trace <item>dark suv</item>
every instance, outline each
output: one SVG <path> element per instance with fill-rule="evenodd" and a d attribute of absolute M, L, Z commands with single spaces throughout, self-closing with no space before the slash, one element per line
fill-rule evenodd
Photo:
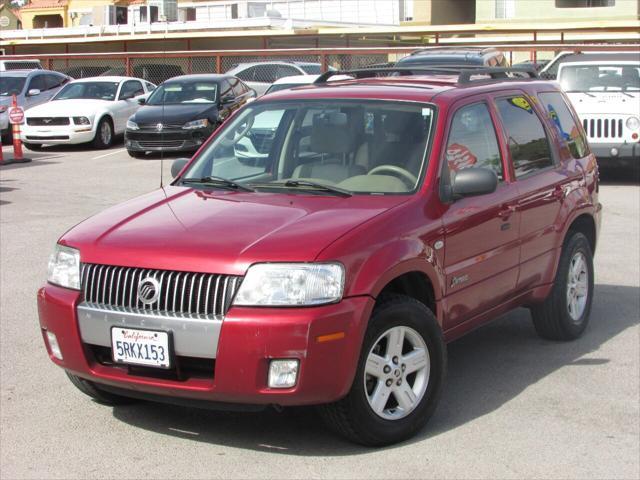
<path fill-rule="evenodd" d="M 190 161 L 174 162 L 175 179 L 170 185 L 99 213 L 62 235 L 49 262 L 48 281 L 38 293 L 40 324 L 48 353 L 81 391 L 102 403 L 115 404 L 137 398 L 168 401 L 196 406 L 233 404 L 255 409 L 268 406 L 316 405 L 331 427 L 352 440 L 369 445 L 384 445 L 405 439 L 421 429 L 434 412 L 444 385 L 447 361 L 446 344 L 515 307 L 529 307 L 536 330 L 544 339 L 573 340 L 587 327 L 593 295 L 593 259 L 601 217 L 596 159 L 590 153 L 581 124 L 558 85 L 535 78 L 514 78 L 510 69 L 452 70 L 448 73 L 395 69 L 324 73 L 313 85 L 276 92 L 246 105 L 229 118 Z M 325 82 L 334 73 L 350 74 L 352 80 Z"/>

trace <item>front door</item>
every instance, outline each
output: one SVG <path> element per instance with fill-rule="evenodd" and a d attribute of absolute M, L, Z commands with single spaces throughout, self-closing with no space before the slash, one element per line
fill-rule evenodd
<path fill-rule="evenodd" d="M 446 283 L 443 303 L 445 311 L 445 329 L 450 329 L 504 302 L 515 290 L 518 274 L 520 214 L 516 209 L 518 192 L 516 186 L 511 182 L 497 138 L 494 122 L 489 106 L 488 99 L 483 97 L 474 102 L 459 106 L 454 113 L 450 124 L 444 162 L 443 178 L 447 181 L 463 168 L 480 167 L 491 169 L 497 174 L 499 181 L 496 191 L 490 194 L 459 199 L 451 203 L 443 216 L 445 235 L 445 258 L 444 263 Z"/>

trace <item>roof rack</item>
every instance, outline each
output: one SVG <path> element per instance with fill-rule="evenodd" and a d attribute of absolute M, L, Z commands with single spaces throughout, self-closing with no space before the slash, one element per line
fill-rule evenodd
<path fill-rule="evenodd" d="M 471 65 L 431 65 L 433 66 L 369 68 L 364 68 L 352 70 L 336 71 L 328 71 L 320 75 L 313 83 L 317 85 L 326 83 L 332 77 L 338 75 L 347 75 L 358 79 L 384 76 L 379 74 L 387 74 L 386 76 L 439 75 L 458 75 L 457 84 L 468 84 L 476 82 L 487 82 L 487 78 L 475 79 L 471 77 L 482 75 L 489 76 L 491 80 L 512 80 L 535 79 L 539 78 L 535 68 L 526 66 L 522 67 L 479 67 Z M 520 74 L 524 76 L 510 77 L 509 74 Z"/>

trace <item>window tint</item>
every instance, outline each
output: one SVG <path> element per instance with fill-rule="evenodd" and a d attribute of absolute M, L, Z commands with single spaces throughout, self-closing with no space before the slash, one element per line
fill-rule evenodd
<path fill-rule="evenodd" d="M 125 99 L 132 98 L 136 96 L 144 94 L 144 90 L 141 82 L 133 80 L 129 80 L 124 83 L 121 89 L 119 99 Z"/>
<path fill-rule="evenodd" d="M 521 177 L 553 165 L 548 139 L 541 122 L 527 99 L 521 96 L 498 100 L 497 104 L 507 136 L 509 149 L 514 166 L 516 177 Z"/>
<path fill-rule="evenodd" d="M 561 93 L 557 92 L 551 93 L 540 93 L 539 97 L 556 129 L 559 137 L 562 143 L 563 148 L 568 149 L 572 157 L 576 159 L 585 157 L 588 153 L 587 142 L 582 134 Z"/>
<path fill-rule="evenodd" d="M 253 81 L 254 79 L 255 74 L 256 70 L 256 67 L 250 67 L 236 74 L 237 77 L 244 81 Z"/>
<path fill-rule="evenodd" d="M 38 75 L 31 78 L 28 89 L 30 90 L 35 89 L 39 89 L 37 90 L 43 91 L 47 90 L 46 84 L 45 81 L 45 76 L 43 75 Z"/>
<path fill-rule="evenodd" d="M 65 79 L 65 78 L 60 76 L 51 74 L 47 74 L 46 76 L 45 74 L 45 80 L 47 87 L 47 89 L 52 89 L 56 88 L 60 86 L 64 83 Z"/>
<path fill-rule="evenodd" d="M 462 107 L 454 115 L 447 145 L 446 155 L 447 165 L 452 172 L 471 167 L 481 167 L 493 170 L 501 181 L 503 178 L 502 163 L 495 130 L 487 106 L 483 103 Z"/>
<path fill-rule="evenodd" d="M 278 65 L 276 72 L 276 79 L 282 78 L 288 76 L 300 75 L 302 74 L 299 70 L 294 67 L 285 65 Z"/>

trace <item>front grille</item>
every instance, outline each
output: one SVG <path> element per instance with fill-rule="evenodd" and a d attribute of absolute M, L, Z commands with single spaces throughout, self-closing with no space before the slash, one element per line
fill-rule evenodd
<path fill-rule="evenodd" d="M 30 117 L 26 120 L 28 125 L 35 126 L 61 126 L 70 124 L 70 119 L 67 117 Z"/>
<path fill-rule="evenodd" d="M 623 122 L 622 118 L 583 118 L 583 126 L 587 134 L 590 139 L 599 138 L 608 138 L 615 139 L 623 137 Z"/>
<path fill-rule="evenodd" d="M 127 132 L 127 138 L 131 140 L 144 141 L 151 141 L 155 142 L 157 141 L 180 140 L 185 140 L 191 138 L 191 132 L 187 131 L 174 131 L 161 133 L 148 131 L 143 132 L 135 131 L 133 132 Z"/>
<path fill-rule="evenodd" d="M 235 293 L 243 277 L 237 276 L 148 269 L 90 264 L 82 264 L 82 288 L 86 302 L 99 308 L 116 309 L 124 309 L 128 311 L 138 311 L 155 315 L 195 317 L 203 316 L 208 317 L 224 315 L 228 309 Z M 153 303 L 145 304 L 138 298 L 138 287 L 141 281 L 148 278 L 154 278 L 159 286 L 159 295 Z"/>
<path fill-rule="evenodd" d="M 184 140 L 168 140 L 166 141 L 138 141 L 139 146 L 142 148 L 179 148 L 183 146 Z"/>
<path fill-rule="evenodd" d="M 181 130 L 184 124 L 185 123 L 177 124 L 166 124 L 162 123 L 163 126 L 161 131 L 168 130 Z M 138 127 L 142 130 L 149 130 L 158 131 L 157 126 L 160 122 L 156 123 L 144 124 L 145 123 L 139 124 L 138 123 Z"/>

